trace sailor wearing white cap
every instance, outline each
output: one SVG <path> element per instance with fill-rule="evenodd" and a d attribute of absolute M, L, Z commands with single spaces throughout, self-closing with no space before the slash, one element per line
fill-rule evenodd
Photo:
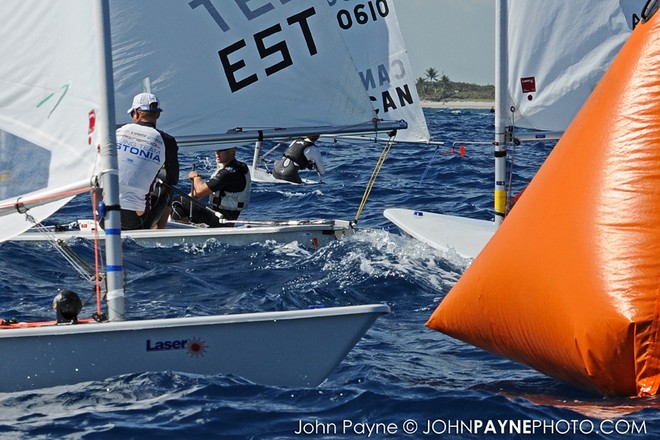
<path fill-rule="evenodd" d="M 179 166 L 178 161 L 178 146 L 174 138 L 161 130 L 156 129 L 156 123 L 162 111 L 158 98 L 150 93 L 140 93 L 134 97 L 132 106 L 127 111 L 134 121 L 117 129 L 117 151 L 119 166 L 119 197 L 121 212 L 121 229 L 149 229 L 155 226 L 160 219 L 169 215 L 169 205 L 172 195 L 162 187 L 155 192 L 155 179 L 157 175 L 164 181 L 171 185 L 178 183 Z M 152 190 L 155 194 L 152 198 Z"/>

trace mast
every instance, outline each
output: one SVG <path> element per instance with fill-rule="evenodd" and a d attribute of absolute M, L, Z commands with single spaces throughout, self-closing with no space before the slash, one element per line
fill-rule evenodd
<path fill-rule="evenodd" d="M 100 75 L 101 93 L 101 107 L 99 111 L 102 123 L 101 144 L 102 179 L 106 209 L 105 215 L 107 290 L 108 315 L 111 321 L 125 320 L 124 289 L 124 280 L 121 241 L 121 230 L 119 204 L 118 164 L 116 148 L 114 90 L 110 33 L 110 18 L 108 0 L 97 0 L 97 10 L 96 25 L 101 31 L 98 50 L 101 69 Z"/>
<path fill-rule="evenodd" d="M 506 132 L 507 90 L 508 58 L 507 48 L 508 44 L 507 38 L 508 27 L 507 23 L 508 17 L 508 0 L 496 0 L 495 34 L 495 41 L 495 131 L 494 145 L 495 173 L 494 202 L 495 226 L 499 227 L 506 212 L 506 169 L 507 139 Z"/>

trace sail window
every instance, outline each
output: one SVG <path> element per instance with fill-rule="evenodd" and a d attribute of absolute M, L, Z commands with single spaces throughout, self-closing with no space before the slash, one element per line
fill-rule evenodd
<path fill-rule="evenodd" d="M 51 152 L 33 143 L 5 131 L 0 130 L 0 201 L 44 188 L 48 185 L 49 177 L 49 167 L 51 160 Z"/>

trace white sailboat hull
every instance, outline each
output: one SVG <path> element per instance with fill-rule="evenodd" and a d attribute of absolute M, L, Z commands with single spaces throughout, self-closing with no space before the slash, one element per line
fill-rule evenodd
<path fill-rule="evenodd" d="M 384 210 L 384 216 L 399 228 L 402 233 L 423 242 L 436 249 L 445 251 L 449 250 L 467 258 L 475 258 L 485 246 L 496 231 L 495 222 L 439 214 L 420 211 L 396 208 L 392 208 Z"/>
<path fill-rule="evenodd" d="M 241 246 L 257 243 L 271 241 L 279 243 L 289 243 L 296 242 L 308 248 L 315 249 L 326 245 L 331 242 L 353 234 L 354 230 L 349 221 L 342 220 L 290 220 L 292 221 L 273 222 L 273 225 L 256 224 L 225 228 L 203 228 L 190 226 L 169 224 L 167 229 L 122 231 L 122 238 L 131 240 L 144 247 L 169 247 L 181 245 L 202 245 L 211 240 L 223 244 Z M 51 237 L 67 241 L 78 238 L 93 240 L 94 234 L 93 227 L 83 227 L 78 230 L 53 231 L 48 234 L 34 230 L 30 230 L 16 237 L 11 241 L 40 242 L 50 241 Z M 101 232 L 98 237 L 103 240 L 106 235 Z"/>
<path fill-rule="evenodd" d="M 233 374 L 260 384 L 294 387 L 316 386 L 325 380 L 379 316 L 389 312 L 389 307 L 382 304 L 277 312 L 266 312 L 234 315 L 77 324 L 0 330 L 0 351 L 10 355 L 0 367 L 0 392 L 11 392 L 106 379 L 117 375 L 156 371 L 171 371 L 195 374 Z"/>

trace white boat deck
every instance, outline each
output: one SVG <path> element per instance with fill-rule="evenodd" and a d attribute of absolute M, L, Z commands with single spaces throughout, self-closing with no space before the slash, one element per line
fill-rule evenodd
<path fill-rule="evenodd" d="M 122 237 L 131 240 L 144 247 L 170 247 L 185 244 L 203 245 L 209 240 L 214 240 L 219 243 L 239 246 L 271 240 L 280 243 L 290 243 L 296 241 L 304 247 L 315 249 L 323 246 L 331 242 L 353 234 L 354 230 L 349 221 L 343 220 L 290 220 L 278 222 L 256 222 L 238 225 L 234 227 L 208 228 L 179 224 L 172 222 L 168 223 L 168 227 L 164 229 L 122 231 Z M 71 240 L 80 238 L 94 240 L 94 222 L 80 220 L 78 229 L 58 230 L 51 228 L 48 234 L 34 230 L 30 230 L 16 237 L 11 241 L 36 242 L 45 242 L 52 239 Z M 101 232 L 98 239 L 105 240 L 105 234 Z"/>
<path fill-rule="evenodd" d="M 496 228 L 494 222 L 439 214 L 421 211 L 396 208 L 391 208 L 384 211 L 384 216 L 399 228 L 401 232 L 427 244 L 432 247 L 443 251 L 452 250 L 465 258 L 475 258 L 485 246 L 495 232 Z"/>

